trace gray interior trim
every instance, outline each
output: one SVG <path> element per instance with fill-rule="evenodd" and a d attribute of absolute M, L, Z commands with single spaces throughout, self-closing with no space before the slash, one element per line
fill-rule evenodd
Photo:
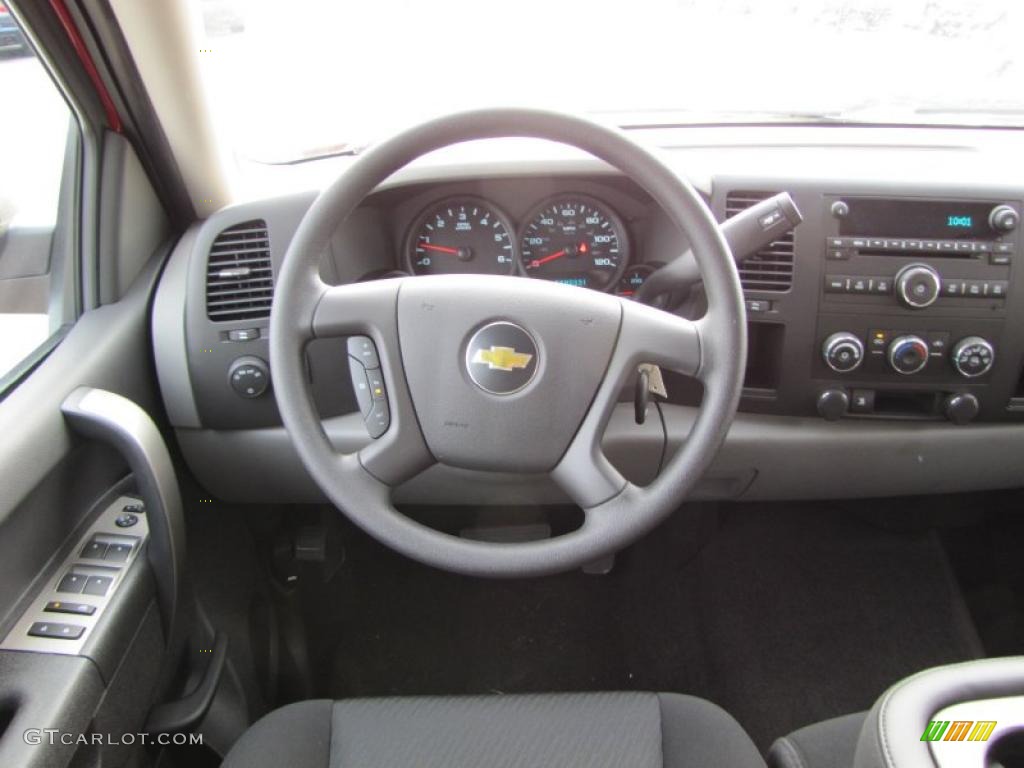
<path fill-rule="evenodd" d="M 76 431 L 87 437 L 111 445 L 123 456 L 131 468 L 146 507 L 147 531 L 152 539 L 146 552 L 156 580 L 158 600 L 165 633 L 170 639 L 175 637 L 174 629 L 179 606 L 185 566 L 185 525 L 181 498 L 173 463 L 160 433 L 150 416 L 136 404 L 123 396 L 104 390 L 88 387 L 81 387 L 74 390 L 62 403 L 61 410 Z"/>
<path fill-rule="evenodd" d="M 200 227 L 193 227 L 186 232 L 172 252 L 162 276 L 154 298 L 150 327 L 155 364 L 163 400 L 170 423 L 181 428 L 199 428 L 201 424 L 189 372 L 186 333 L 186 299 L 188 292 L 189 260 Z"/>
<path fill-rule="evenodd" d="M 100 302 L 105 304 L 115 301 L 123 295 L 144 265 L 146 260 L 169 235 L 169 221 L 135 152 L 124 136 L 108 132 L 104 137 L 99 235 Z"/>
<path fill-rule="evenodd" d="M 706 476 L 689 497 L 752 500 L 875 497 L 1018 487 L 1024 472 L 1024 430 L 1015 425 L 978 424 L 961 427 L 943 422 L 907 423 L 847 421 L 837 423 L 820 420 L 739 413 Z M 241 503 L 321 502 L 325 500 L 299 461 L 283 427 L 252 430 L 224 430 L 180 429 L 175 433 L 189 465 L 205 487 L 220 498 Z M 547 477 L 476 472 L 435 465 L 395 490 L 398 503 L 455 504 L 564 504 L 570 499 Z M 620 404 L 609 422 L 602 445 L 611 462 L 633 483 L 648 483 L 661 451 L 662 433 L 656 419 L 649 418 L 644 426 L 635 425 L 632 404 Z M 361 416 L 351 415 L 324 420 L 324 429 L 335 449 L 351 453 L 369 442 Z M 697 409 L 662 404 L 673 448 L 683 441 L 693 423 Z"/>
<path fill-rule="evenodd" d="M 18 505 L 54 468 L 72 448 L 72 435 L 60 411 L 61 403 L 70 392 L 82 382 L 111 389 L 129 397 L 151 413 L 157 408 L 152 381 L 146 372 L 150 350 L 146 319 L 150 294 L 161 265 L 161 253 L 152 258 L 125 298 L 118 302 L 84 314 L 56 348 L 0 405 L 0 466 L 6 467 L 5 482 L 0 485 L 0 527 L 9 518 Z"/>

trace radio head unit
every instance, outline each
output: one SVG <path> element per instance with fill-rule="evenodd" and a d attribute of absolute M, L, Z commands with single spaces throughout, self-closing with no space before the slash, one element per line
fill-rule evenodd
<path fill-rule="evenodd" d="M 863 198 L 837 200 L 831 211 L 839 220 L 839 235 L 846 236 L 954 240 L 988 241 L 997 239 L 1017 227 L 1018 213 L 1012 206 L 990 202 Z"/>

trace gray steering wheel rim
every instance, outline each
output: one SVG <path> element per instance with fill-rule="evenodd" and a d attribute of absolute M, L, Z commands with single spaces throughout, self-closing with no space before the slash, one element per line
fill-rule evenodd
<path fill-rule="evenodd" d="M 468 575 L 495 577 L 539 576 L 572 569 L 619 550 L 646 534 L 676 509 L 704 473 L 727 434 L 741 394 L 746 355 L 746 329 L 742 290 L 732 256 L 711 212 L 695 189 L 651 152 L 617 130 L 578 117 L 532 109 L 488 109 L 454 114 L 421 124 L 380 143 L 360 157 L 314 201 L 292 239 L 278 275 L 271 316 L 270 353 L 275 395 L 281 416 L 303 465 L 326 495 L 353 522 L 387 546 L 425 564 Z M 700 370 L 705 389 L 703 402 L 687 439 L 654 482 L 644 488 L 627 483 L 617 494 L 585 509 L 585 524 L 574 532 L 548 540 L 516 544 L 498 544 L 461 539 L 420 524 L 399 513 L 391 502 L 391 487 L 367 471 L 358 454 L 337 455 L 328 440 L 314 407 L 305 372 L 304 347 L 314 336 L 314 316 L 327 288 L 319 279 L 319 265 L 337 228 L 380 183 L 421 155 L 464 141 L 508 137 L 541 138 L 577 147 L 618 169 L 650 194 L 689 239 L 703 277 L 709 309 L 700 322 Z M 393 350 L 390 361 L 402 365 Z"/>

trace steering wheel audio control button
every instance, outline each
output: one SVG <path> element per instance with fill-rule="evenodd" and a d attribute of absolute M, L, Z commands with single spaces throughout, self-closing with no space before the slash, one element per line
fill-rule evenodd
<path fill-rule="evenodd" d="M 390 411 L 386 399 L 374 401 L 371 411 L 365 420 L 368 432 L 372 438 L 376 439 L 382 436 L 386 432 L 390 425 Z"/>
<path fill-rule="evenodd" d="M 387 393 L 376 347 L 372 340 L 365 336 L 349 337 L 347 344 L 351 381 L 359 409 L 371 437 L 377 439 L 385 433 L 390 425 L 390 411 L 387 400 Z"/>
<path fill-rule="evenodd" d="M 353 336 L 348 338 L 347 343 L 347 347 L 349 356 L 359 361 L 362 366 L 367 369 L 379 368 L 380 365 L 378 353 L 374 343 L 369 337 L 363 336 Z"/>

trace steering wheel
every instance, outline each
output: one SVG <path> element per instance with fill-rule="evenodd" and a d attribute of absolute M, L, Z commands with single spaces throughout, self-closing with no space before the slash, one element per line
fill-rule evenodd
<path fill-rule="evenodd" d="M 645 534 L 677 508 L 708 466 L 730 427 L 741 391 L 746 353 L 745 313 L 738 273 L 715 219 L 696 191 L 658 158 L 623 133 L 574 116 L 529 109 L 488 109 L 455 114 L 423 123 L 373 147 L 318 196 L 296 230 L 279 273 L 271 311 L 270 350 L 275 395 L 281 416 L 301 461 L 328 498 L 355 523 L 385 545 L 425 564 L 469 575 L 496 577 L 538 576 L 573 569 L 623 548 Z M 689 238 L 705 282 L 708 312 L 696 322 L 608 294 L 528 278 L 466 275 L 410 277 L 328 287 L 319 279 L 319 265 L 337 228 L 383 180 L 421 155 L 460 142 L 499 137 L 534 137 L 576 146 L 617 168 L 643 188 Z M 436 462 L 460 468 L 516 473 L 548 473 L 584 512 L 584 523 L 571 533 L 544 540 L 513 544 L 465 540 L 422 525 L 395 510 L 391 490 Z M 629 483 L 605 457 L 600 441 L 623 385 L 634 380 L 640 363 L 651 363 L 698 378 L 704 385 L 704 400 L 686 441 L 649 486 Z M 388 431 L 356 453 L 342 454 L 330 445 L 312 400 L 304 353 L 311 339 L 368 336 L 376 346 L 390 414 Z"/>

